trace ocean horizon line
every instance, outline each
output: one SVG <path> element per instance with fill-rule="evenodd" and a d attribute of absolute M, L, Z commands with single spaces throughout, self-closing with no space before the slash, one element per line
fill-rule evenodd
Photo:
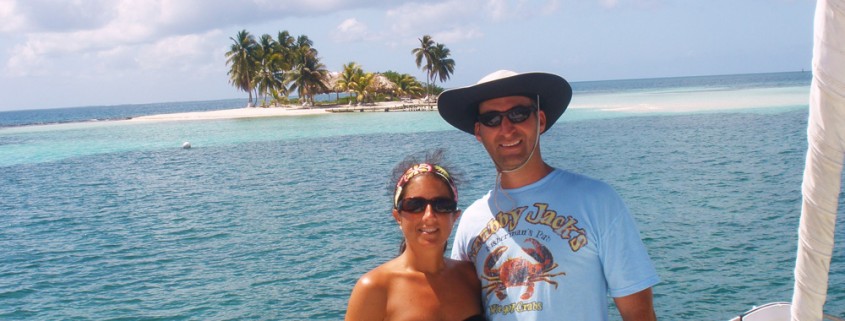
<path fill-rule="evenodd" d="M 592 92 L 587 88 L 591 85 L 600 83 L 613 82 L 633 82 L 655 80 L 690 79 L 715 78 L 729 76 L 743 76 L 766 75 L 793 73 L 811 73 L 811 70 L 802 70 L 798 71 L 784 71 L 719 74 L 680 76 L 650 77 L 636 78 L 626 78 L 595 80 L 577 80 L 569 81 L 573 88 L 573 92 L 576 94 L 580 92 Z M 248 101 L 248 97 L 233 97 L 231 98 L 207 99 L 185 100 L 176 100 L 147 102 L 108 104 L 75 105 L 65 106 L 43 107 L 16 109 L 0 110 L 0 114 L 8 112 L 41 111 L 82 108 L 102 108 L 127 107 L 150 106 L 160 104 L 174 104 L 197 103 L 219 102 L 230 101 L 243 101 L 245 108 Z M 462 86 L 453 86 L 445 89 L 461 87 Z M 291 95 L 292 98 L 297 98 L 297 95 Z M 334 95 L 332 94 L 320 94 L 323 95 Z M 259 99 L 253 98 L 257 101 Z"/>

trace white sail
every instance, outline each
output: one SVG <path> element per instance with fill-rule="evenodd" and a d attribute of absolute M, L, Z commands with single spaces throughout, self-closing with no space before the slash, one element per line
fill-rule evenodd
<path fill-rule="evenodd" d="M 828 274 L 834 242 L 834 234 L 845 148 L 845 0 L 818 0 L 815 14 L 813 62 L 813 79 L 811 87 L 808 129 L 808 149 L 802 187 L 803 199 L 795 273 L 795 280 L 791 311 L 791 320 L 822 320 L 828 285 Z"/>
<path fill-rule="evenodd" d="M 817 0 L 814 22 L 814 41 L 812 67 L 813 77 L 809 102 L 808 137 L 808 148 L 802 186 L 803 201 L 799 229 L 798 249 L 794 274 L 795 280 L 792 302 L 777 302 L 756 307 L 730 320 L 733 321 L 802 321 L 843 320 L 837 317 L 824 314 L 823 309 L 827 297 L 829 269 L 834 245 L 835 227 L 845 150 L 845 0 Z"/>

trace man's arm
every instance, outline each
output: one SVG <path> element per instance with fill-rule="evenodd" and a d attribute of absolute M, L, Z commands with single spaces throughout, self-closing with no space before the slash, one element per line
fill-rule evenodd
<path fill-rule="evenodd" d="M 624 321 L 657 321 L 653 306 L 653 296 L 651 287 L 646 289 L 641 291 L 627 296 L 614 298 L 615 305 L 619 311 L 621 316 Z"/>

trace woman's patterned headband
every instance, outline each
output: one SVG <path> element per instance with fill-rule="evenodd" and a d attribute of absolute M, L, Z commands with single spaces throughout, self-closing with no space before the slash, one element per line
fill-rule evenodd
<path fill-rule="evenodd" d="M 412 166 L 406 170 L 399 180 L 396 186 L 394 198 L 394 209 L 398 204 L 400 195 L 401 195 L 403 188 L 412 178 L 418 175 L 426 173 L 433 173 L 445 181 L 448 185 L 452 192 L 454 201 L 458 202 L 458 194 L 457 189 L 450 175 L 442 166 L 425 163 L 421 163 Z"/>

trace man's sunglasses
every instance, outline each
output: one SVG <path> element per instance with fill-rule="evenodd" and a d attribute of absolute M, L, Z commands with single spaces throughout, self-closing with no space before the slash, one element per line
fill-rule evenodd
<path fill-rule="evenodd" d="M 520 123 L 528 119 L 535 108 L 532 106 L 517 106 L 503 112 L 492 111 L 481 114 L 477 118 L 480 123 L 488 127 L 495 127 L 500 125 L 505 115 L 511 123 L 514 124 Z"/>
<path fill-rule="evenodd" d="M 443 197 L 432 199 L 431 200 L 419 197 L 415 197 L 411 198 L 404 198 L 397 203 L 397 208 L 401 211 L 412 213 L 419 213 L 425 211 L 426 207 L 430 204 L 435 212 L 440 213 L 452 213 L 457 211 L 457 203 L 452 199 Z"/>

